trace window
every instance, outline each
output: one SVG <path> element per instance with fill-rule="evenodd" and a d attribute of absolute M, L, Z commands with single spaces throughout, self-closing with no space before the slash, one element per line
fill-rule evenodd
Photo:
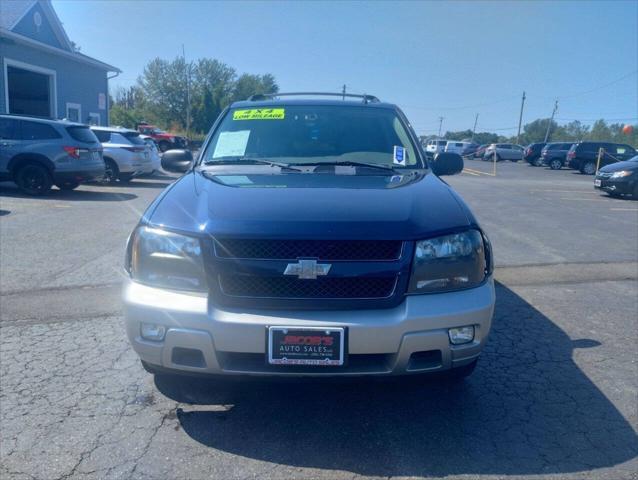
<path fill-rule="evenodd" d="M 81 105 L 76 103 L 66 103 L 66 117 L 69 121 L 76 122 L 81 122 L 82 115 L 81 114 Z"/>
<path fill-rule="evenodd" d="M 132 144 L 135 145 L 146 145 L 138 132 L 125 132 L 121 134 Z"/>
<path fill-rule="evenodd" d="M 35 140 L 52 139 L 61 138 L 61 136 L 54 128 L 49 125 L 37 122 L 22 121 L 22 127 L 21 138 L 24 140 Z"/>
<path fill-rule="evenodd" d="M 397 167 L 392 157 L 397 147 L 405 148 L 406 165 L 417 165 L 419 158 L 407 130 L 393 109 L 359 107 L 355 106 L 325 106 L 287 105 L 273 110 L 279 117 L 273 118 L 261 117 L 247 119 L 241 115 L 254 113 L 261 114 L 262 110 L 255 109 L 241 110 L 230 110 L 223 119 L 203 156 L 206 162 L 213 163 L 218 160 L 242 157 L 262 158 L 282 161 L 288 163 L 311 163 L 356 161 Z"/>
<path fill-rule="evenodd" d="M 100 115 L 101 114 L 92 112 L 88 114 L 88 121 L 89 125 L 100 125 Z"/>
<path fill-rule="evenodd" d="M 93 132 L 101 143 L 105 143 L 110 142 L 111 137 L 111 133 L 107 131 L 99 130 L 92 130 Z"/>
<path fill-rule="evenodd" d="M 0 118 L 0 139 L 5 140 L 17 140 L 19 137 L 19 126 L 18 121 L 4 118 Z"/>
<path fill-rule="evenodd" d="M 87 143 L 96 143 L 98 142 L 97 138 L 94 134 L 88 127 L 82 126 L 74 126 L 65 128 L 72 138 L 77 141 Z"/>

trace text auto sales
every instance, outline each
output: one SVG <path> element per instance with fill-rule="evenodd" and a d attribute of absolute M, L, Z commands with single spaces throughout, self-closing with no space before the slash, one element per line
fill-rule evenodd
<path fill-rule="evenodd" d="M 334 341 L 333 337 L 327 336 L 308 336 L 286 335 L 280 345 L 280 352 L 294 352 L 317 353 L 326 353 L 329 351 L 327 347 L 331 347 L 333 345 Z"/>

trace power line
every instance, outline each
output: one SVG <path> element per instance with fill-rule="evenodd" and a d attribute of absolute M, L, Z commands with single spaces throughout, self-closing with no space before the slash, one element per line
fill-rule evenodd
<path fill-rule="evenodd" d="M 569 95 L 558 96 L 557 99 L 561 100 L 566 99 L 588 94 L 599 90 L 615 84 L 625 79 L 638 73 L 638 70 L 634 70 L 616 79 L 588 90 Z"/>

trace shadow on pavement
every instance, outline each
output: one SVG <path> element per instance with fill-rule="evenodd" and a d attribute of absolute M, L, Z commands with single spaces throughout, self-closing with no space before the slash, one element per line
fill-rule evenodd
<path fill-rule="evenodd" d="M 290 466 L 344 470 L 363 475 L 388 476 L 441 476 L 459 474 L 492 474 L 501 475 L 548 474 L 583 471 L 616 465 L 638 456 L 638 440 L 633 428 L 572 360 L 573 348 L 596 348 L 601 343 L 588 339 L 572 340 L 548 318 L 506 287 L 498 284 L 498 301 L 491 338 L 472 377 L 458 386 L 419 379 L 399 380 L 292 381 L 218 380 L 156 376 L 156 385 L 163 394 L 187 405 L 176 412 L 184 432 L 201 444 L 236 455 Z"/>
<path fill-rule="evenodd" d="M 81 185 L 77 190 L 65 191 L 54 188 L 45 195 L 39 196 L 33 196 L 25 194 L 16 188 L 0 186 L 0 196 L 29 199 L 34 200 L 53 200 L 76 201 L 126 201 L 136 199 L 137 195 L 126 193 L 122 193 L 115 191 L 105 191 L 83 190 Z"/>
<path fill-rule="evenodd" d="M 10 214 L 11 212 L 7 210 L 1 210 L 0 208 L 0 216 L 5 216 Z"/>

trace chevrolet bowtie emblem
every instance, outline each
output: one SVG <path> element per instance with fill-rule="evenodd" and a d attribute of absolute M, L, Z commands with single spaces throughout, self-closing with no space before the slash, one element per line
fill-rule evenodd
<path fill-rule="evenodd" d="M 284 275 L 296 276 L 300 279 L 317 279 L 318 276 L 323 276 L 327 275 L 332 265 L 330 264 L 318 264 L 316 260 L 310 259 L 301 259 L 296 263 L 288 264 L 284 272 Z"/>

